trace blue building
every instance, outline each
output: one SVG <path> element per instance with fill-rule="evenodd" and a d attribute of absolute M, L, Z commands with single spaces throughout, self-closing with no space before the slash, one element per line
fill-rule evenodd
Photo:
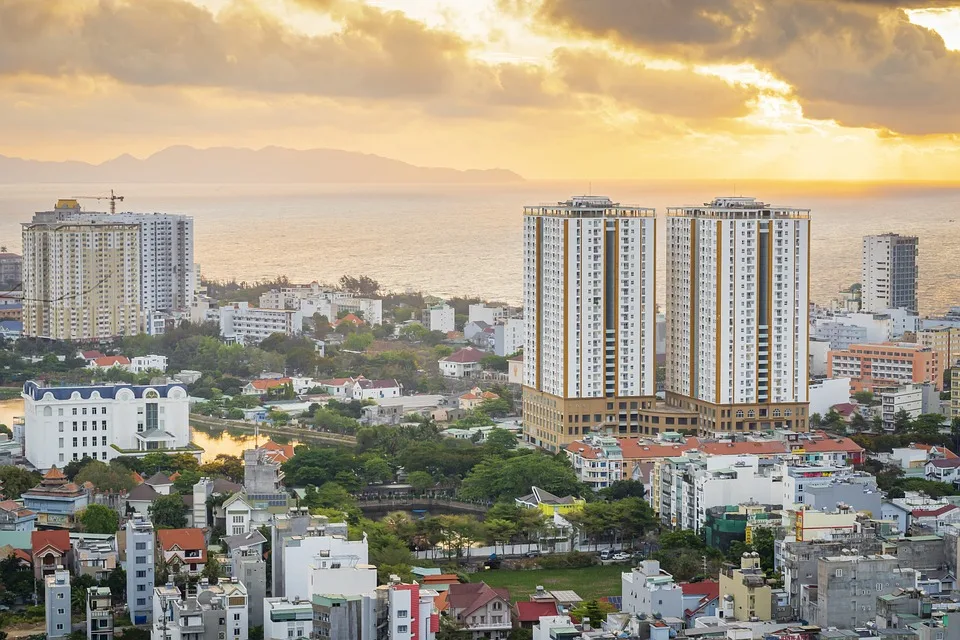
<path fill-rule="evenodd" d="M 131 619 L 134 624 L 146 624 L 152 620 L 153 594 L 155 575 L 155 539 L 153 524 L 142 515 L 136 514 L 126 523 L 126 553 L 127 601 Z"/>
<path fill-rule="evenodd" d="M 46 528 L 72 529 L 75 525 L 75 514 L 88 506 L 89 502 L 89 494 L 87 490 L 68 480 L 64 474 L 54 466 L 42 479 L 41 484 L 29 490 L 23 494 L 24 506 L 37 514 L 36 525 Z"/>

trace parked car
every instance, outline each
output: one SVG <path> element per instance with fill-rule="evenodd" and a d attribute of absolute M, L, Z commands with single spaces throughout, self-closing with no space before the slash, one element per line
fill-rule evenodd
<path fill-rule="evenodd" d="M 601 560 L 610 560 L 612 556 L 612 551 L 608 549 L 604 549 L 606 550 L 601 551 L 599 556 Z"/>
<path fill-rule="evenodd" d="M 541 551 L 537 550 L 529 550 L 525 555 L 525 557 L 530 558 L 534 558 L 541 557 L 542 555 Z"/>
<path fill-rule="evenodd" d="M 612 560 L 619 562 L 625 562 L 631 560 L 631 555 L 627 553 L 622 552 L 618 552 L 612 556 Z"/>

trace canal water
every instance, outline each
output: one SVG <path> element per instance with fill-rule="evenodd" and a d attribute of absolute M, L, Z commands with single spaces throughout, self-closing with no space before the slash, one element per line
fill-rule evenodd
<path fill-rule="evenodd" d="M 257 442 L 261 445 L 272 439 L 268 436 L 260 435 L 258 439 L 252 434 L 235 431 L 227 431 L 217 432 L 212 430 L 193 428 L 192 433 L 193 442 L 204 449 L 202 461 L 206 462 L 212 460 L 219 454 L 224 454 L 242 457 L 244 450 L 254 448 Z M 23 413 L 23 399 L 12 399 L 0 401 L 0 423 L 12 427 L 14 417 L 21 417 Z M 275 439 L 280 444 L 300 444 L 296 440 Z"/>

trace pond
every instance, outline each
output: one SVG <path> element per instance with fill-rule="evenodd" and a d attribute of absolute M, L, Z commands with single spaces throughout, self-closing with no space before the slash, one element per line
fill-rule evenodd
<path fill-rule="evenodd" d="M 219 454 L 224 454 L 242 457 L 244 449 L 255 448 L 257 441 L 261 445 L 272 439 L 268 436 L 260 435 L 258 439 L 252 434 L 238 431 L 217 431 L 201 429 L 194 427 L 192 431 L 193 442 L 204 449 L 202 457 L 203 462 L 212 460 Z M 12 427 L 14 417 L 23 417 L 23 399 L 0 400 L 0 423 Z M 274 440 L 282 444 L 299 444 L 299 441 L 274 438 Z"/>

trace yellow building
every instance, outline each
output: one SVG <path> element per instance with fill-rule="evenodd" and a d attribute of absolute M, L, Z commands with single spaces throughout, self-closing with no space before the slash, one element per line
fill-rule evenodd
<path fill-rule="evenodd" d="M 137 224 L 106 222 L 95 223 L 64 219 L 65 215 L 78 209 L 76 200 L 61 200 L 54 211 L 37 213 L 32 222 L 23 224 L 23 303 L 22 316 L 24 336 L 50 338 L 60 340 L 96 340 L 139 334 L 142 324 L 140 297 L 140 232 Z"/>
<path fill-rule="evenodd" d="M 741 558 L 740 568 L 729 567 L 720 573 L 720 606 L 725 620 L 750 621 L 753 617 L 765 622 L 772 619 L 773 592 L 771 587 L 767 585 L 765 576 L 760 567 L 759 553 L 746 551 Z"/>
<path fill-rule="evenodd" d="M 532 493 L 515 499 L 517 506 L 525 508 L 535 508 L 541 510 L 546 517 L 551 517 L 556 514 L 564 515 L 575 512 L 580 511 L 585 503 L 584 499 L 578 497 L 568 496 L 561 498 L 537 487 L 531 487 Z"/>

